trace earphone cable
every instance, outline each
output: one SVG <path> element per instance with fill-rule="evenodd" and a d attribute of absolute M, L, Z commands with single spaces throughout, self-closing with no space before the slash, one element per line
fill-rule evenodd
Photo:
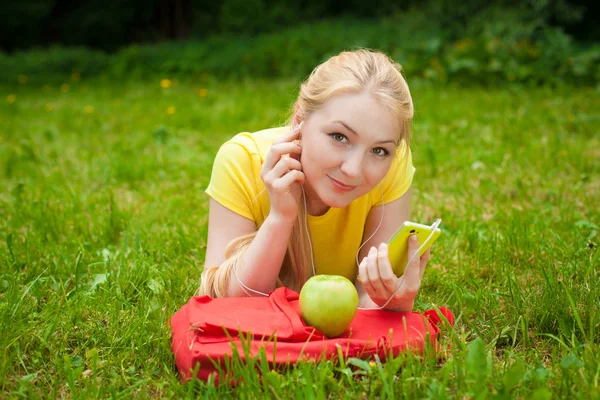
<path fill-rule="evenodd" d="M 382 184 L 380 184 L 381 204 L 381 215 L 380 219 L 379 224 L 371 236 L 366 240 L 365 240 L 359 248 L 355 256 L 357 268 L 359 267 L 359 263 L 358 259 L 359 253 L 363 246 L 373 237 L 380 227 L 382 223 L 384 215 L 384 200 L 383 195 Z"/>
<path fill-rule="evenodd" d="M 306 197 L 304 189 L 304 185 L 301 185 L 304 210 L 304 226 L 310 248 L 311 263 L 313 276 L 316 276 L 316 270 L 314 260 L 314 251 L 308 227 L 307 214 L 308 216 Z M 358 257 L 361 249 L 378 231 L 382 224 L 384 216 L 384 202 L 382 185 L 380 182 L 381 206 L 381 214 L 379 223 L 373 234 L 360 245 L 355 257 L 357 268 L 359 268 L 359 264 Z M 236 265 L 234 265 L 233 268 L 235 277 L 242 288 L 247 295 L 251 296 L 249 291 L 263 296 L 268 297 L 268 294 L 255 290 L 249 287 L 242 282 L 238 275 Z M 431 238 L 442 220 L 437 219 L 432 226 L 432 232 L 420 247 L 417 252 L 414 253 L 407 263 L 405 271 L 416 256 Z M 390 297 L 383 306 L 374 308 L 358 308 L 364 310 L 378 310 L 382 309 L 389 304 L 397 291 L 401 288 L 404 281 L 404 275 L 403 273 L 399 284 Z M 298 127 L 300 132 L 304 121 L 301 121 Z"/>

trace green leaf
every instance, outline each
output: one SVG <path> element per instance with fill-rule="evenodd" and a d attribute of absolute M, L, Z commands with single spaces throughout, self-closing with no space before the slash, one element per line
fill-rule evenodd
<path fill-rule="evenodd" d="M 549 370 L 540 365 L 538 365 L 536 369 L 534 374 L 534 378 L 539 382 L 542 383 L 546 383 L 548 379 L 552 376 L 552 372 Z"/>
<path fill-rule="evenodd" d="M 162 282 L 156 279 L 152 278 L 147 284 L 148 288 L 156 295 L 158 295 L 164 291 L 164 286 Z"/>
<path fill-rule="evenodd" d="M 361 359 L 355 358 L 350 358 L 347 360 L 347 364 L 353 365 L 367 372 L 371 372 L 371 367 L 368 362 L 365 361 Z"/>
<path fill-rule="evenodd" d="M 572 354 L 567 355 L 569 356 L 564 357 L 561 361 L 561 367 L 565 369 L 577 368 L 581 367 L 585 364 L 574 355 Z"/>
<path fill-rule="evenodd" d="M 83 366 L 83 358 L 80 356 L 71 356 L 70 358 L 70 362 L 72 367 L 79 367 Z"/>
<path fill-rule="evenodd" d="M 600 258 L 600 250 L 596 249 L 593 257 L 592 258 L 591 262 L 592 266 L 596 264 L 598 262 L 598 258 Z"/>
<path fill-rule="evenodd" d="M 441 400 L 449 398 L 446 386 L 434 378 L 431 383 L 427 390 L 427 399 L 436 400 Z"/>
<path fill-rule="evenodd" d="M 489 370 L 488 363 L 485 351 L 485 344 L 481 338 L 477 338 L 470 345 L 467 351 L 466 362 L 466 375 L 467 379 L 471 384 L 469 390 L 470 395 L 476 398 L 484 396 L 488 389 L 486 384 L 488 380 Z"/>
<path fill-rule="evenodd" d="M 89 287 L 89 291 L 93 291 L 96 290 L 97 286 L 106 282 L 108 274 L 104 273 L 105 274 L 94 274 L 91 282 Z"/>
<path fill-rule="evenodd" d="M 153 135 L 154 139 L 158 142 L 162 144 L 164 144 L 167 140 L 169 133 L 167 127 L 161 125 L 154 130 Z"/>
<path fill-rule="evenodd" d="M 509 391 L 521 382 L 526 372 L 526 368 L 521 360 L 518 360 L 504 373 L 503 378 L 503 382 L 505 387 L 507 391 Z"/>
<path fill-rule="evenodd" d="M 485 351 L 485 346 L 483 340 L 480 338 L 478 338 L 470 344 L 467 354 L 466 360 L 467 374 L 472 377 L 482 377 L 488 375 L 488 365 L 486 356 Z"/>
<path fill-rule="evenodd" d="M 552 394 L 548 388 L 544 387 L 540 388 L 539 388 L 531 395 L 531 400 L 548 400 L 552 398 Z"/>
<path fill-rule="evenodd" d="M 20 380 L 23 382 L 31 382 L 37 378 L 38 373 L 32 373 L 21 377 Z"/>
<path fill-rule="evenodd" d="M 575 222 L 575 226 L 579 227 L 580 228 L 586 228 L 591 229 L 600 230 L 600 227 L 594 223 L 590 221 L 584 220 L 580 220 Z"/>

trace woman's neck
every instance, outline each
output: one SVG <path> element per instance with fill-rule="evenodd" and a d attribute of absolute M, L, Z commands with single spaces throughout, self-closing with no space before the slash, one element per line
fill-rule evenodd
<path fill-rule="evenodd" d="M 325 214 L 331 207 L 324 203 L 316 194 L 308 184 L 304 184 L 304 190 L 306 209 L 307 214 L 311 216 L 321 216 Z"/>

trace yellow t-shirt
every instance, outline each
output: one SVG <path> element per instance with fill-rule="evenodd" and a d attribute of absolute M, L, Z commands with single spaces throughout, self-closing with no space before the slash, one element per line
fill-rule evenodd
<path fill-rule="evenodd" d="M 244 132 L 238 134 L 221 146 L 215 158 L 210 183 L 205 192 L 223 206 L 255 222 L 258 229 L 265 220 L 270 210 L 270 201 L 260 174 L 264 159 L 274 140 L 290 130 L 288 126 L 263 130 L 252 133 Z M 354 282 L 357 275 L 356 254 L 362 242 L 365 225 L 371 207 L 381 205 L 381 192 L 378 184 L 372 191 L 356 199 L 344 208 L 331 208 L 322 216 L 307 216 L 310 235 L 313 247 L 314 261 L 317 274 L 329 274 L 342 275 Z M 382 182 L 384 204 L 400 198 L 410 187 L 415 170 L 413 166 L 410 148 L 407 152 L 400 148 L 389 170 Z"/>

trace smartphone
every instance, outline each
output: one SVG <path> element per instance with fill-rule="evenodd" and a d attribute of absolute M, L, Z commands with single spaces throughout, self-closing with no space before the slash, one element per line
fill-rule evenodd
<path fill-rule="evenodd" d="M 434 243 L 441 234 L 441 230 L 437 228 L 432 232 L 431 226 L 410 222 L 407 221 L 396 231 L 388 241 L 388 252 L 393 271 L 399 278 L 404 272 L 408 259 L 408 239 L 411 234 L 416 234 L 419 242 L 420 247 L 430 235 L 433 232 L 433 234 L 426 245 L 421 249 L 420 254 L 421 255 Z"/>

